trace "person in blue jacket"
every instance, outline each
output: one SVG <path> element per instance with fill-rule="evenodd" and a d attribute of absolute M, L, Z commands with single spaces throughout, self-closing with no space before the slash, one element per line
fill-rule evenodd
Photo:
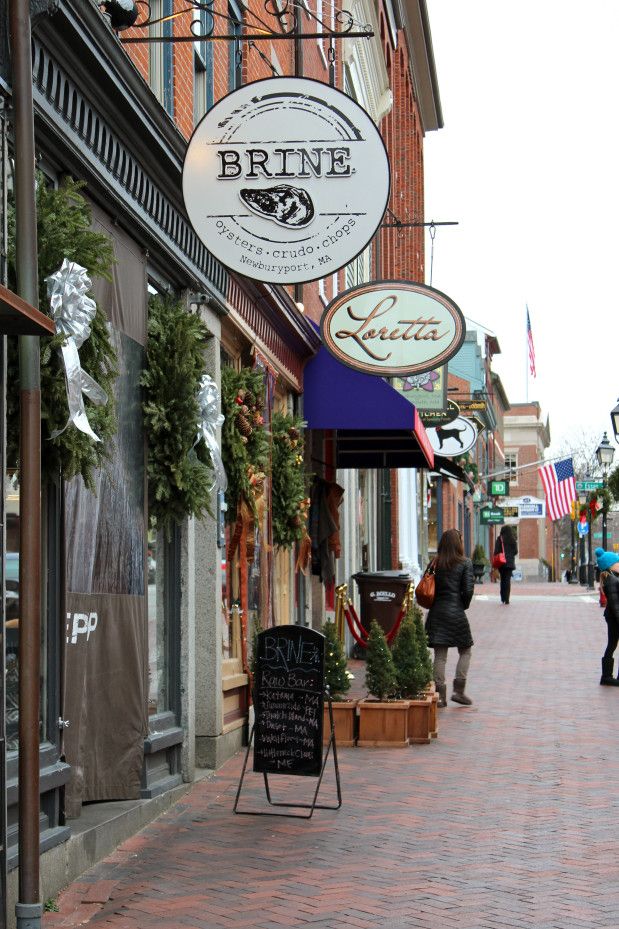
<path fill-rule="evenodd" d="M 598 570 L 600 571 L 600 585 L 606 599 L 606 606 L 604 612 L 604 616 L 607 626 L 607 646 L 601 661 L 602 666 L 601 685 L 614 686 L 619 686 L 619 680 L 613 676 L 614 654 L 619 642 L 619 555 L 600 548 L 595 551 Z"/>

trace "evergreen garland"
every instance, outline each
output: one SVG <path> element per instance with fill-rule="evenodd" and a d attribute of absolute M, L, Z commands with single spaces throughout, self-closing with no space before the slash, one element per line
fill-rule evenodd
<path fill-rule="evenodd" d="M 304 467 L 302 430 L 304 425 L 302 418 L 277 412 L 272 419 L 272 504 L 273 542 L 282 549 L 291 549 L 296 542 L 301 540 L 306 532 L 306 522 L 310 501 L 307 495 Z"/>
<path fill-rule="evenodd" d="M 56 438 L 50 438 L 52 432 L 65 426 L 69 415 L 64 367 L 58 350 L 64 341 L 61 335 L 41 337 L 41 397 L 42 481 L 54 480 L 60 473 L 66 481 L 80 474 L 89 489 L 94 490 L 93 471 L 101 467 L 110 454 L 110 443 L 117 429 L 113 386 L 118 373 L 116 353 L 111 343 L 105 313 L 98 306 L 89 335 L 79 350 L 80 365 L 108 395 L 108 404 L 96 406 L 87 401 L 86 408 L 90 426 L 102 441 L 96 442 L 71 424 Z M 39 310 L 50 315 L 45 278 L 59 270 L 65 258 L 85 267 L 90 277 L 102 277 L 109 280 L 114 259 L 112 243 L 108 237 L 91 229 L 91 210 L 80 192 L 85 184 L 66 178 L 58 189 L 46 186 L 41 174 L 37 178 L 36 204 L 37 212 Z M 7 459 L 10 468 L 18 467 L 19 447 L 19 365 L 16 338 L 9 338 L 7 369 Z M 15 249 L 15 211 L 13 203 L 8 206 L 8 278 L 10 288 L 16 288 Z"/>
<path fill-rule="evenodd" d="M 619 465 L 609 475 L 607 483 L 607 487 L 610 492 L 612 501 L 619 502 Z"/>
<path fill-rule="evenodd" d="M 250 508 L 254 516 L 257 516 L 256 500 L 264 492 L 264 483 L 269 471 L 269 437 L 263 416 L 264 402 L 264 380 L 260 369 L 243 368 L 239 371 L 226 366 L 222 370 L 222 407 L 225 419 L 222 429 L 222 457 L 228 480 L 226 521 L 230 523 L 236 522 L 240 505 L 243 500 Z"/>
<path fill-rule="evenodd" d="M 203 439 L 194 446 L 198 433 L 199 409 L 197 397 L 204 368 L 204 346 L 209 334 L 199 317 L 189 312 L 177 298 L 169 296 L 156 296 L 149 301 L 148 335 L 146 362 L 140 381 L 144 389 L 143 410 L 148 446 L 149 517 L 153 527 L 169 535 L 172 525 L 180 523 L 186 516 L 202 517 L 207 513 L 213 516 L 210 502 L 213 479 L 210 454 Z"/>
<path fill-rule="evenodd" d="M 329 687 L 331 696 L 334 701 L 341 700 L 343 695 L 350 689 L 352 676 L 347 668 L 347 662 L 341 642 L 337 634 L 335 624 L 329 620 L 324 623 L 322 630 L 325 637 L 325 685 Z"/>
<path fill-rule="evenodd" d="M 398 686 L 397 677 L 392 655 L 386 640 L 385 634 L 376 620 L 372 620 L 368 639 L 366 655 L 366 672 L 365 681 L 368 691 L 380 701 L 393 696 Z"/>

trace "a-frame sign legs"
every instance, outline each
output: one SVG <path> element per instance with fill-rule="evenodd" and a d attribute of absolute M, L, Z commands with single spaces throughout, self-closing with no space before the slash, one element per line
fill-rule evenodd
<path fill-rule="evenodd" d="M 307 819 L 311 818 L 315 809 L 338 810 L 342 804 L 342 799 L 332 705 L 330 694 L 326 693 L 329 711 L 330 735 L 324 754 L 322 765 L 312 802 L 308 804 L 300 803 L 289 803 L 274 801 L 271 797 L 271 793 L 267 774 L 263 773 L 267 801 L 272 806 L 293 809 L 302 809 L 309 810 L 308 814 L 292 813 L 279 813 L 264 811 L 239 810 L 238 805 L 250 752 L 253 742 L 255 725 L 252 729 L 245 757 L 233 808 L 234 813 L 242 815 L 265 815 Z M 331 750 L 332 748 L 336 783 L 337 805 L 318 804 L 317 800 L 323 777 Z"/>

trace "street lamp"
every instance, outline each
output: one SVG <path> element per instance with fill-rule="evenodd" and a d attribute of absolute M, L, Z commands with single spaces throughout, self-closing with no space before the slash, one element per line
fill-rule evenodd
<path fill-rule="evenodd" d="M 603 490 L 605 491 L 607 484 L 607 474 L 609 469 L 612 464 L 614 456 L 614 448 L 611 446 L 605 431 L 601 442 L 596 451 L 596 458 L 603 472 Z M 603 496 L 602 527 L 602 546 L 606 551 L 607 545 L 607 505 L 606 492 Z M 613 423 L 613 429 L 615 426 L 614 410 L 611 416 Z M 617 414 L 619 425 L 619 412 Z M 619 404 L 617 410 L 619 411 Z"/>
<path fill-rule="evenodd" d="M 610 413 L 613 430 L 616 442 L 619 442 L 619 399 L 617 404 Z"/>

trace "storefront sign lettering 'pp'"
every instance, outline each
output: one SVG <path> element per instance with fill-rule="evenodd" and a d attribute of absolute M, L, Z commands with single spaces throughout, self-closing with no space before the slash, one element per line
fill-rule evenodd
<path fill-rule="evenodd" d="M 183 172 L 183 191 L 187 211 L 195 231 L 209 249 L 224 265 L 254 279 L 285 284 L 299 283 L 325 277 L 343 267 L 365 248 L 381 221 L 389 197 L 389 164 L 382 138 L 368 114 L 349 97 L 327 85 L 305 78 L 276 78 L 248 84 L 219 101 L 196 127 L 187 151 Z"/>
<path fill-rule="evenodd" d="M 423 373 L 443 364 L 457 352 L 465 336 L 465 321 L 459 308 L 445 295 L 431 287 L 411 282 L 395 281 L 380 281 L 362 285 L 342 294 L 327 307 L 321 321 L 321 332 L 326 347 L 339 361 L 364 372 L 382 375 L 403 376 Z"/>

